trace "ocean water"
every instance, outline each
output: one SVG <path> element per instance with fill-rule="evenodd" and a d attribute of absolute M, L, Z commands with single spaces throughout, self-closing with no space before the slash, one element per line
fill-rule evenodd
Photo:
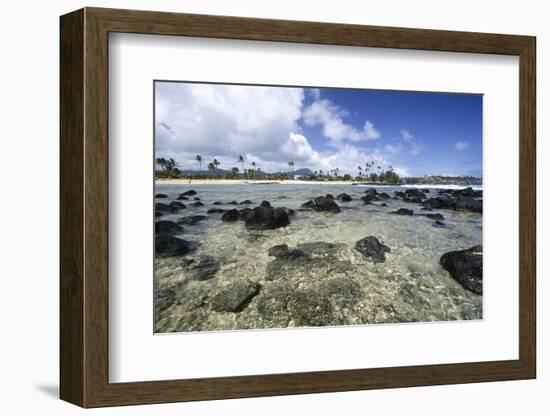
<path fill-rule="evenodd" d="M 420 205 L 391 199 L 366 205 L 359 198 L 364 194 L 365 186 L 321 184 L 303 185 L 282 184 L 232 185 L 178 185 L 156 184 L 156 193 L 168 194 L 168 198 L 156 201 L 167 203 L 191 188 L 198 192 L 187 201 L 181 201 L 188 206 L 177 213 L 165 215 L 158 219 L 175 221 L 188 215 L 207 215 L 209 219 L 194 225 L 183 225 L 183 231 L 175 236 L 197 243 L 196 251 L 185 256 L 155 259 L 155 284 L 157 293 L 172 289 L 170 301 L 155 311 L 156 332 L 228 330 L 273 328 L 317 325 L 352 325 L 482 319 L 482 297 L 463 288 L 439 264 L 440 257 L 446 252 L 465 249 L 482 243 L 482 215 L 463 211 L 433 210 L 445 217 L 446 228 L 435 228 L 432 220 L 421 215 Z M 269 247 L 285 243 L 290 247 L 309 242 L 328 242 L 338 246 L 328 257 L 329 261 L 309 269 L 304 267 L 290 268 L 287 277 L 273 280 L 267 271 L 274 259 L 268 255 Z M 289 226 L 273 230 L 252 231 L 246 229 L 243 222 L 225 223 L 220 220 L 222 214 L 206 214 L 210 208 L 238 209 L 257 206 L 263 200 L 269 201 L 273 207 L 284 207 L 296 210 Z M 281 310 L 267 310 L 265 305 L 279 293 L 301 292 L 311 294 L 324 293 L 319 304 L 328 310 L 326 320 L 312 320 L 297 318 L 285 303 L 274 305 Z M 245 281 L 259 284 L 260 290 L 239 312 L 215 312 L 211 306 L 212 298 L 235 283 Z M 300 205 L 310 199 L 329 193 L 335 196 L 344 191 L 354 199 L 350 202 L 338 202 L 342 212 L 334 214 L 299 209 Z M 374 236 L 391 249 L 384 263 L 372 263 L 354 249 L 355 242 L 367 236 Z M 202 256 L 211 256 L 219 267 L 214 278 L 204 281 L 196 281 L 182 264 L 185 259 L 198 259 Z M 377 190 L 393 196 L 394 191 L 402 191 L 415 186 L 377 186 Z M 212 205 L 216 201 L 241 201 L 251 200 L 253 205 Z M 414 209 L 414 216 L 392 215 L 388 213 L 401 208 Z M 189 204 L 194 197 L 199 197 L 204 206 L 192 208 Z M 314 303 L 312 314 L 321 313 L 324 309 Z M 342 289 L 341 282 L 354 286 L 351 292 Z M 326 293 L 327 284 L 337 289 Z M 435 186 L 428 195 L 436 196 Z M 389 206 L 380 207 L 383 201 Z"/>

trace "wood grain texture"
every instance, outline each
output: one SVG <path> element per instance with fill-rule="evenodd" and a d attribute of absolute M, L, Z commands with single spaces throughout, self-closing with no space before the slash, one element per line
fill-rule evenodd
<path fill-rule="evenodd" d="M 61 398 L 84 407 L 90 407 L 326 392 L 534 378 L 536 374 L 535 295 L 536 202 L 535 185 L 535 106 L 535 41 L 534 37 L 290 21 L 88 8 L 61 17 L 61 357 Z M 520 297 L 519 360 L 299 373 L 128 383 L 109 383 L 108 376 L 108 39 L 108 32 L 118 32 L 234 39 L 441 51 L 514 55 L 520 56 L 520 268 L 519 273 Z"/>
<path fill-rule="evenodd" d="M 84 62 L 84 11 L 78 11 L 61 19 L 60 28 L 60 153 L 60 398 L 79 405 L 84 405 L 83 379 L 85 372 L 83 357 L 84 343 L 84 316 L 83 312 L 84 296 L 83 279 L 84 231 L 83 227 L 84 205 L 83 173 L 84 169 L 83 144 L 84 132 L 84 80 L 83 76 Z"/>

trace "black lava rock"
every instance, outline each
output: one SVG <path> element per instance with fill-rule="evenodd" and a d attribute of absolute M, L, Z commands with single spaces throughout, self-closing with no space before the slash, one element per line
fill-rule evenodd
<path fill-rule="evenodd" d="M 259 206 L 248 212 L 244 215 L 245 225 L 247 229 L 273 229 L 283 227 L 289 225 L 290 221 L 287 212 L 281 208 L 275 208 L 263 206 Z"/>
<path fill-rule="evenodd" d="M 379 242 L 377 238 L 373 236 L 369 236 L 360 240 L 355 243 L 355 249 L 363 254 L 363 256 L 372 261 L 378 263 L 385 262 L 386 259 L 385 254 L 391 252 L 390 248 Z"/>
<path fill-rule="evenodd" d="M 313 208 L 315 211 L 322 212 L 326 212 L 339 213 L 340 209 L 336 202 L 332 199 L 321 196 L 314 199 L 313 202 L 314 203 Z"/>
<path fill-rule="evenodd" d="M 186 196 L 195 195 L 198 193 L 194 190 L 189 190 L 180 194 L 181 195 Z"/>
<path fill-rule="evenodd" d="M 390 214 L 403 215 L 405 215 L 412 216 L 414 212 L 412 210 L 404 208 L 399 208 L 398 210 L 390 212 Z"/>
<path fill-rule="evenodd" d="M 157 221 L 155 224 L 155 234 L 160 235 L 165 235 L 174 234 L 182 231 L 183 229 L 176 223 L 172 221 L 164 220 L 160 220 L 162 221 Z"/>
<path fill-rule="evenodd" d="M 444 220 L 444 219 L 443 215 L 439 213 L 434 213 L 436 214 L 422 214 L 428 218 L 435 220 Z"/>
<path fill-rule="evenodd" d="M 165 235 L 155 236 L 155 254 L 161 257 L 166 257 L 182 255 L 186 254 L 191 251 L 191 246 L 188 241 L 178 238 L 171 236 Z"/>
<path fill-rule="evenodd" d="M 482 245 L 478 245 L 461 251 L 454 251 L 443 254 L 440 260 L 442 267 L 450 273 L 453 278 L 465 288 L 477 294 L 482 295 L 482 278 L 483 250 Z"/>
<path fill-rule="evenodd" d="M 155 195 L 155 198 L 162 199 L 167 198 L 169 197 L 165 194 L 159 193 Z"/>
<path fill-rule="evenodd" d="M 165 213 L 171 213 L 175 211 L 171 206 L 163 203 L 156 203 L 155 206 L 155 210 L 156 212 Z"/>
<path fill-rule="evenodd" d="M 182 209 L 184 209 L 186 208 L 185 204 L 182 203 L 178 201 L 171 201 L 169 205 L 174 213 Z"/>
<path fill-rule="evenodd" d="M 187 261 L 182 262 L 182 266 L 189 274 L 192 279 L 200 281 L 203 281 L 211 279 L 214 277 L 219 269 L 219 265 L 217 261 L 211 256 L 207 255 L 203 255 L 196 259 L 190 259 Z"/>
<path fill-rule="evenodd" d="M 218 312 L 240 312 L 246 307 L 253 297 L 255 297 L 259 292 L 261 287 L 260 283 L 247 281 L 246 280 L 232 283 L 213 296 L 209 303 L 211 304 L 212 309 Z"/>
<path fill-rule="evenodd" d="M 178 225 L 179 224 L 188 225 L 195 225 L 200 222 L 204 220 L 208 219 L 208 217 L 204 215 L 191 215 L 193 216 L 189 216 L 183 217 L 177 220 Z"/>
<path fill-rule="evenodd" d="M 239 220 L 239 213 L 236 209 L 226 211 L 222 216 L 221 219 L 223 222 L 234 222 Z"/>
<path fill-rule="evenodd" d="M 352 197 L 346 193 L 342 193 L 337 196 L 337 199 L 342 202 L 347 202 L 352 201 Z"/>

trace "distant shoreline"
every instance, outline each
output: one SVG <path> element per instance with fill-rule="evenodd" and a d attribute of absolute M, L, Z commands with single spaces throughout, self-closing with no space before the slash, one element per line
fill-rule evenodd
<path fill-rule="evenodd" d="M 241 179 L 155 179 L 155 185 L 253 185 L 273 184 L 288 185 L 347 185 L 370 186 L 376 187 L 383 186 L 421 187 L 424 188 L 467 188 L 465 187 L 481 188 L 483 185 L 475 184 L 388 184 L 368 182 L 346 181 L 322 181 L 300 180 L 291 179 L 283 180 L 273 180 L 259 179 L 255 180 Z"/>

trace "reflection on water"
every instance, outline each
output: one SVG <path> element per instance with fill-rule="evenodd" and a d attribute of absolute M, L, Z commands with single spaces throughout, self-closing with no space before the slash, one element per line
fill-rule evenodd
<path fill-rule="evenodd" d="M 208 219 L 193 225 L 183 225 L 183 232 L 175 236 L 200 243 L 195 251 L 184 257 L 196 261 L 208 255 L 216 265 L 214 277 L 204 280 L 194 279 L 192 268 L 182 266 L 183 257 L 155 258 L 155 280 L 157 293 L 156 332 L 286 327 L 317 325 L 336 325 L 476 319 L 482 319 L 482 298 L 463 288 L 439 265 L 439 259 L 445 252 L 464 249 L 482 243 L 482 216 L 476 213 L 434 209 L 444 216 L 445 228 L 434 227 L 434 221 L 422 215 L 421 206 L 396 199 L 385 200 L 387 207 L 380 207 L 381 201 L 367 206 L 360 199 L 365 187 L 346 185 L 156 185 L 156 192 L 168 195 L 162 202 L 172 201 L 182 192 L 193 189 L 198 192 L 183 203 L 188 207 L 176 213 L 164 215 L 161 219 L 175 221 L 188 215 L 207 215 Z M 206 214 L 210 208 L 239 209 L 245 206 L 213 205 L 215 201 L 227 202 L 248 200 L 256 207 L 263 200 L 269 200 L 274 207 L 282 206 L 296 210 L 289 226 L 273 230 L 251 231 L 246 229 L 243 222 L 225 223 L 220 220 L 222 214 Z M 336 245 L 311 262 L 282 264 L 268 255 L 269 248 L 283 243 L 293 248 L 304 243 L 323 241 Z M 338 202 L 342 212 L 334 214 L 299 209 L 300 205 L 309 199 L 329 193 L 335 196 L 344 191 L 353 197 L 351 202 Z M 353 248 L 355 242 L 367 236 L 375 236 L 391 249 L 384 263 L 371 263 Z M 238 297 L 248 290 L 252 296 L 236 311 L 216 311 L 213 306 L 228 289 Z M 392 215 L 388 213 L 402 207 L 414 210 L 415 216 Z M 308 305 L 293 306 L 296 293 L 303 293 Z M 377 187 L 378 191 L 390 194 L 404 187 Z M 204 206 L 195 208 L 189 204 L 194 197 L 199 197 Z M 273 268 L 285 270 L 280 274 Z"/>

